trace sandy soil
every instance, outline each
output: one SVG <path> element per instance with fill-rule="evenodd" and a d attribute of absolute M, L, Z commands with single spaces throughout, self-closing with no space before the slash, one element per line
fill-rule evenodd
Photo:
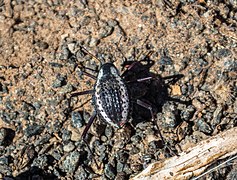
<path fill-rule="evenodd" d="M 120 131 L 104 125 L 97 120 L 91 130 L 92 138 L 90 144 L 95 154 L 95 158 L 102 162 L 101 169 L 97 169 L 87 150 L 80 137 L 85 125 L 76 127 L 72 122 L 71 112 L 78 110 L 86 121 L 94 108 L 90 102 L 91 95 L 74 98 L 69 106 L 69 97 L 72 92 L 92 89 L 94 82 L 91 78 L 82 76 L 80 72 L 82 66 L 89 67 L 95 70 L 99 70 L 99 62 L 80 48 L 83 47 L 103 62 L 113 62 L 120 71 L 124 57 L 131 60 L 138 60 L 150 51 L 154 51 L 150 58 L 156 63 L 150 68 L 151 72 L 164 77 L 181 74 L 185 76 L 173 84 L 169 84 L 168 92 L 170 97 L 181 100 L 176 102 L 165 102 L 158 113 L 157 122 L 165 138 L 178 152 L 186 149 L 204 139 L 237 125 L 236 75 L 237 69 L 237 3 L 233 0 L 220 2 L 216 1 L 181 1 L 157 0 L 123 1 L 49 0 L 23 1 L 17 0 L 1 0 L 0 5 L 0 163 L 3 167 L 0 171 L 0 178 L 7 177 L 22 179 L 29 177 L 68 179 L 86 179 L 99 176 L 103 179 L 128 179 L 142 170 L 151 162 L 165 158 L 164 154 L 159 145 L 154 144 L 161 139 L 148 131 L 149 128 L 142 132 L 142 126 L 152 128 L 152 122 L 148 119 L 136 127 L 128 125 Z M 215 179 L 232 176 L 237 164 L 206 176 Z M 122 150 L 123 157 L 127 153 L 126 160 L 121 160 L 119 154 Z M 185 105 L 180 101 L 191 102 Z M 153 141 L 154 150 L 150 149 Z M 130 152 L 137 147 L 137 152 Z M 136 140 L 137 135 L 142 141 Z M 126 143 L 121 146 L 121 141 Z M 105 148 L 103 152 L 99 150 Z"/>

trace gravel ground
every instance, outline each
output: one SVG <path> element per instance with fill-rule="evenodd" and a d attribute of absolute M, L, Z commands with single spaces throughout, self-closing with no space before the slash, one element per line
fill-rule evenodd
<path fill-rule="evenodd" d="M 0 178 L 13 179 L 115 179 L 119 180 L 126 179 L 135 175 L 147 167 L 149 163 L 166 158 L 173 155 L 166 151 L 159 136 L 155 130 L 158 125 L 166 142 L 177 152 L 183 151 L 201 141 L 237 125 L 237 87 L 236 83 L 237 71 L 237 1 L 233 0 L 226 1 L 184 0 L 180 1 L 159 0 L 155 1 L 147 0 L 132 1 L 40 0 L 23 1 L 19 0 L 0 0 L 0 167 Z M 97 119 L 89 131 L 87 139 L 95 157 L 90 154 L 80 137 L 94 108 L 92 104 L 90 95 L 75 97 L 70 101 L 70 93 L 93 89 L 94 80 L 81 74 L 82 66 L 90 68 L 89 73 L 98 70 L 100 63 L 81 48 L 82 46 L 103 62 L 113 62 L 120 71 L 125 57 L 129 60 L 140 60 L 149 52 L 153 52 L 149 58 L 156 63 L 148 71 L 163 78 L 158 85 L 153 85 L 154 81 L 149 81 L 146 85 L 144 94 L 141 98 L 151 101 L 157 117 L 153 123 L 148 110 L 134 105 L 129 122 L 121 129 L 116 129 Z M 234 179 L 237 167 L 234 163 L 229 166 L 207 175 L 207 179 Z M 180 77 L 176 79 L 165 79 L 170 76 Z M 100 166 L 96 167 L 95 160 Z"/>

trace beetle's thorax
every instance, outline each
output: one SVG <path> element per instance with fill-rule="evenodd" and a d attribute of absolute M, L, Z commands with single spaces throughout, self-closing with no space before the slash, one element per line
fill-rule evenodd
<path fill-rule="evenodd" d="M 102 78 L 114 77 L 118 77 L 118 76 L 120 77 L 119 71 L 117 69 L 112 63 L 106 63 L 102 65 L 100 69 L 98 74 L 97 79 L 98 80 Z"/>
<path fill-rule="evenodd" d="M 127 89 L 125 84 L 120 76 L 119 72 L 116 68 L 112 63 L 107 63 L 103 65 L 102 66 L 98 74 L 97 79 L 95 86 L 95 92 L 94 97 L 96 109 L 98 114 L 108 123 L 116 127 L 120 127 L 127 121 L 129 110 L 129 99 Z"/>

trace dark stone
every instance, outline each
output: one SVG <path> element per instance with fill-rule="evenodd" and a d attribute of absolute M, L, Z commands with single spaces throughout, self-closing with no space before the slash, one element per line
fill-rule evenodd
<path fill-rule="evenodd" d="M 7 137 L 7 132 L 5 128 L 1 128 L 0 131 L 0 145 L 4 145 L 6 137 Z"/>
<path fill-rule="evenodd" d="M 235 60 L 227 60 L 229 61 L 225 61 L 224 64 L 224 68 L 225 68 L 229 71 L 231 71 L 236 72 L 237 70 L 237 61 Z"/>
<path fill-rule="evenodd" d="M 178 113 L 177 106 L 173 103 L 175 102 L 166 102 L 162 108 L 163 116 L 163 123 L 164 127 L 169 128 L 175 128 L 178 124 Z"/>
<path fill-rule="evenodd" d="M 99 35 L 100 38 L 104 38 L 109 36 L 113 33 L 114 29 L 114 27 L 107 25 L 106 25 L 100 30 Z"/>
<path fill-rule="evenodd" d="M 108 125 L 107 127 L 106 125 L 105 132 L 105 136 L 109 139 L 111 139 L 113 135 L 113 127 Z"/>
<path fill-rule="evenodd" d="M 47 156 L 43 154 L 44 155 L 38 156 L 40 157 L 35 158 L 32 164 L 32 166 L 35 166 L 43 169 L 43 168 L 48 166 L 48 162 L 47 164 L 48 160 Z"/>
<path fill-rule="evenodd" d="M 161 57 L 159 61 L 159 64 L 164 65 L 172 65 L 173 63 L 172 59 L 168 56 L 165 55 Z"/>
<path fill-rule="evenodd" d="M 66 77 L 58 74 L 56 77 L 56 80 L 53 82 L 52 87 L 54 88 L 58 88 L 63 86 L 67 84 L 66 79 Z"/>
<path fill-rule="evenodd" d="M 83 125 L 84 127 L 85 122 L 80 113 L 81 112 L 75 111 L 73 112 L 72 113 L 72 119 L 71 117 L 72 121 L 72 125 L 76 128 L 78 129 L 82 127 Z"/>
<path fill-rule="evenodd" d="M 123 172 L 124 166 L 124 164 L 119 161 L 118 161 L 116 166 L 117 172 Z"/>
<path fill-rule="evenodd" d="M 131 140 L 133 144 L 137 144 L 142 140 L 141 136 L 140 136 L 137 134 L 133 136 L 132 135 Z"/>
<path fill-rule="evenodd" d="M 11 129 L 7 128 L 0 128 L 0 145 L 7 146 L 11 144 L 15 136 L 15 131 Z"/>
<path fill-rule="evenodd" d="M 195 109 L 193 105 L 189 105 L 188 107 L 183 110 L 182 110 L 180 115 L 183 120 L 186 121 L 190 120 L 194 113 L 195 113 Z"/>
<path fill-rule="evenodd" d="M 230 55 L 231 55 L 231 51 L 228 49 L 219 49 L 217 52 L 217 57 L 220 58 L 226 57 Z"/>
<path fill-rule="evenodd" d="M 83 180 L 88 179 L 88 174 L 83 167 L 80 166 L 75 173 L 74 178 L 76 179 Z"/>
<path fill-rule="evenodd" d="M 71 132 L 68 130 L 63 128 L 61 131 L 62 133 L 62 138 L 64 142 L 69 141 L 71 138 Z"/>
<path fill-rule="evenodd" d="M 80 154 L 78 151 L 74 151 L 70 153 L 69 153 L 65 159 L 62 163 L 62 170 L 65 172 L 70 173 L 74 173 L 79 162 Z"/>
<path fill-rule="evenodd" d="M 66 142 L 63 146 L 63 150 L 66 152 L 70 152 L 74 150 L 75 149 L 75 145 L 70 141 L 68 142 Z"/>
<path fill-rule="evenodd" d="M 3 93 L 8 93 L 8 89 L 6 85 L 1 83 L 0 81 L 0 92 Z"/>
<path fill-rule="evenodd" d="M 148 146 L 148 151 L 154 153 L 158 150 L 159 146 L 158 147 L 158 142 L 156 141 L 151 141 Z"/>
<path fill-rule="evenodd" d="M 121 162 L 122 163 L 126 163 L 127 159 L 128 159 L 129 155 L 126 151 L 122 150 L 121 150 L 117 152 L 117 160 Z"/>
<path fill-rule="evenodd" d="M 35 124 L 33 125 L 28 125 L 28 126 L 24 131 L 25 135 L 28 137 L 30 137 L 41 134 L 43 132 L 44 128 L 44 127 L 40 125 Z"/>
<path fill-rule="evenodd" d="M 140 152 L 140 149 L 138 147 L 134 147 L 130 150 L 129 154 L 130 152 L 131 155 L 136 154 Z"/>
<path fill-rule="evenodd" d="M 127 180 L 128 178 L 128 177 L 125 172 L 120 172 L 118 173 L 117 174 L 117 175 L 115 179 L 116 180 Z"/>
<path fill-rule="evenodd" d="M 59 146 L 58 146 L 50 152 L 49 153 L 52 157 L 58 161 L 62 158 L 62 148 Z"/>
<path fill-rule="evenodd" d="M 12 171 L 10 167 L 9 166 L 9 161 L 8 157 L 4 156 L 1 156 L 0 159 L 0 168 L 1 166 L 0 171 L 1 174 L 9 175 L 13 172 L 10 171 Z"/>
<path fill-rule="evenodd" d="M 47 42 L 42 41 L 39 41 L 35 42 L 35 45 L 42 49 L 47 49 L 49 46 Z"/>
<path fill-rule="evenodd" d="M 49 65 L 53 67 L 60 68 L 64 67 L 63 66 L 62 64 L 54 62 L 49 62 Z"/>
<path fill-rule="evenodd" d="M 14 110 L 14 107 L 11 101 L 9 100 L 8 99 L 5 103 L 5 105 L 6 109 L 13 110 Z"/>
<path fill-rule="evenodd" d="M 110 179 L 114 179 L 116 175 L 116 173 L 115 169 L 112 165 L 108 163 L 108 164 L 105 165 L 104 173 L 106 177 L 108 177 Z"/>
<path fill-rule="evenodd" d="M 210 134 L 214 131 L 213 130 L 209 124 L 207 123 L 206 122 L 203 118 L 199 118 L 201 119 L 198 119 L 196 124 L 198 128 L 198 130 L 206 134 Z"/>
<path fill-rule="evenodd" d="M 34 145 L 37 146 L 44 144 L 46 144 L 46 143 L 50 141 L 48 140 L 50 140 L 52 136 L 49 134 L 44 134 L 43 136 L 39 136 L 39 138 L 35 141 Z"/>
<path fill-rule="evenodd" d="M 0 117 L 5 123 L 10 124 L 11 123 L 11 119 L 10 114 L 3 110 L 0 110 Z"/>
<path fill-rule="evenodd" d="M 153 158 L 154 160 L 154 156 L 150 154 L 145 154 L 142 156 L 142 160 L 146 163 L 150 163 Z"/>

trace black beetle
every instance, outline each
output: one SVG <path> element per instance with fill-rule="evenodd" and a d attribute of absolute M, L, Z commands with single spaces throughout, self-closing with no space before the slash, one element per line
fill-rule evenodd
<path fill-rule="evenodd" d="M 163 84 L 162 78 L 150 72 L 150 68 L 155 63 L 147 57 L 150 56 L 150 53 L 145 56 L 145 58 L 139 61 L 125 61 L 122 65 L 122 69 L 126 68 L 121 75 L 116 67 L 111 63 L 106 63 L 101 66 L 97 75 L 97 77 L 84 71 L 83 74 L 84 74 L 96 80 L 93 90 L 89 90 L 77 93 L 73 93 L 71 97 L 87 94 L 92 94 L 93 104 L 95 108 L 91 117 L 90 118 L 88 123 L 82 134 L 82 138 L 88 147 L 91 153 L 92 153 L 88 144 L 85 139 L 88 131 L 90 127 L 95 119 L 97 114 L 103 120 L 107 123 L 115 127 L 120 128 L 127 122 L 132 111 L 134 104 L 135 104 L 148 110 L 150 114 L 151 119 L 155 124 L 156 129 L 161 139 L 163 144 L 166 144 L 157 124 L 155 121 L 155 115 L 154 107 L 150 101 L 145 99 L 147 93 L 149 88 L 155 83 L 156 88 L 160 89 L 160 99 L 155 98 L 151 99 L 152 103 L 155 99 L 155 103 L 166 96 L 167 92 Z M 86 52 L 97 59 L 96 57 L 91 54 L 84 48 L 82 49 Z M 153 94 L 149 92 L 151 96 Z"/>

